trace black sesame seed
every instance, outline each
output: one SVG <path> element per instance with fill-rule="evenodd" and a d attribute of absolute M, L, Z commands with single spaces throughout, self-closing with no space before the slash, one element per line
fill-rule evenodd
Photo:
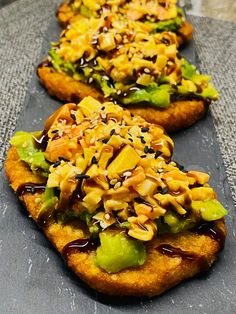
<path fill-rule="evenodd" d="M 147 146 L 145 146 L 144 151 L 146 153 L 150 152 L 149 151 L 149 147 Z"/>
<path fill-rule="evenodd" d="M 131 113 L 131 117 L 134 117 L 134 115 L 135 114 Z"/>
<path fill-rule="evenodd" d="M 58 132 L 60 130 L 54 130 L 50 132 L 53 133 L 53 134 Z"/>
<path fill-rule="evenodd" d="M 142 155 L 139 157 L 143 158 L 146 158 L 146 155 Z"/>
<path fill-rule="evenodd" d="M 156 151 L 154 158 L 156 159 L 163 153 L 161 151 Z"/>
<path fill-rule="evenodd" d="M 129 141 L 133 142 L 133 139 L 131 138 L 129 138 Z"/>
<path fill-rule="evenodd" d="M 105 106 L 104 106 L 100 109 L 103 110 L 105 109 Z"/>
<path fill-rule="evenodd" d="M 140 139 L 141 143 L 145 144 L 147 142 L 145 141 L 143 136 L 138 136 Z"/>
<path fill-rule="evenodd" d="M 76 118 L 75 114 L 72 114 L 70 115 L 73 120 L 76 120 Z"/>
<path fill-rule="evenodd" d="M 109 140 L 110 139 L 104 139 L 103 138 L 102 143 L 106 144 Z"/>
<path fill-rule="evenodd" d="M 102 118 L 102 122 L 105 123 L 107 123 L 107 119 L 106 118 Z"/>
<path fill-rule="evenodd" d="M 84 179 L 88 179 L 91 177 L 89 175 L 83 174 L 79 174 L 75 176 L 75 178 L 80 180 Z"/>
<path fill-rule="evenodd" d="M 149 148 L 148 152 L 150 153 L 154 153 L 155 151 L 151 148 Z"/>
<path fill-rule="evenodd" d="M 61 163 L 60 159 L 59 161 L 58 161 L 53 165 L 53 169 L 54 168 L 58 167 Z"/>
<path fill-rule="evenodd" d="M 142 127 L 141 130 L 141 132 L 148 132 L 149 131 L 149 127 Z"/>
<path fill-rule="evenodd" d="M 161 194 L 167 194 L 168 192 L 168 188 L 166 186 L 163 190 L 162 188 Z"/>
<path fill-rule="evenodd" d="M 59 157 L 57 158 L 61 161 L 69 162 L 69 160 L 63 157 Z"/>
<path fill-rule="evenodd" d="M 111 137 L 114 133 L 115 135 L 115 129 L 113 129 L 110 131 L 110 135 Z"/>
<path fill-rule="evenodd" d="M 93 164 L 97 164 L 98 162 L 95 156 L 93 156 L 91 162 Z"/>

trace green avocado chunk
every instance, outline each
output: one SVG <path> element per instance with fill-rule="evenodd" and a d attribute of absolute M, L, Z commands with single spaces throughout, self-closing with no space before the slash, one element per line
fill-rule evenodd
<path fill-rule="evenodd" d="M 200 212 L 201 215 L 203 220 L 208 221 L 212 221 L 220 219 L 224 217 L 228 213 L 227 211 L 218 200 L 214 199 L 210 199 L 212 200 L 198 201 L 192 201 L 191 205 L 193 209 L 194 210 Z"/>
<path fill-rule="evenodd" d="M 123 104 L 125 105 L 136 104 L 146 102 L 150 105 L 161 108 L 167 108 L 170 104 L 170 95 L 172 91 L 172 87 L 168 84 L 163 84 L 159 86 L 155 83 L 154 83 L 152 84 L 151 84 L 146 88 L 135 90 L 131 92 L 128 96 L 123 98 Z"/>
<path fill-rule="evenodd" d="M 40 174 L 46 177 L 48 176 L 49 166 L 50 166 L 46 161 L 43 152 L 35 148 L 35 137 L 37 137 L 38 133 L 39 132 L 34 132 L 30 133 L 22 131 L 17 131 L 10 141 L 10 144 L 15 147 L 19 156 L 21 160 L 25 162 L 29 165 L 31 170 L 39 175 L 39 171 L 41 171 Z"/>
<path fill-rule="evenodd" d="M 177 216 L 177 214 L 171 211 L 167 211 L 167 212 L 164 216 L 164 221 L 168 226 L 169 227 L 165 230 L 171 233 L 179 233 L 179 232 L 187 230 L 191 228 L 195 225 L 195 221 L 192 219 L 186 219 L 182 218 L 182 219 Z"/>
<path fill-rule="evenodd" d="M 138 266 L 143 265 L 146 259 L 146 253 L 144 244 L 140 241 L 131 239 L 122 233 L 110 232 L 103 232 L 99 234 L 101 245 L 97 250 L 97 252 L 95 263 L 104 270 L 109 273 L 115 273 L 120 271 L 125 268 Z"/>
<path fill-rule="evenodd" d="M 168 31 L 172 31 L 174 32 L 178 30 L 181 26 L 183 24 L 183 20 L 181 16 L 180 18 L 178 15 L 178 17 L 168 20 L 164 21 L 154 22 L 146 22 L 146 24 L 150 25 L 156 33 L 157 32 Z"/>
<path fill-rule="evenodd" d="M 54 49 L 51 49 L 48 53 L 48 54 L 51 58 L 51 60 L 52 64 L 56 71 L 60 72 L 62 71 L 72 76 L 75 72 L 75 67 L 72 63 L 64 61 L 57 53 Z"/>

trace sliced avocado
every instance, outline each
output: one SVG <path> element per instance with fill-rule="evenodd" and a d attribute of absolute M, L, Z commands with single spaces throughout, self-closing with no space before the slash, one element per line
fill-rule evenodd
<path fill-rule="evenodd" d="M 58 202 L 58 198 L 55 195 L 54 188 L 50 188 L 46 187 L 44 194 L 44 200 L 42 205 L 41 205 L 39 213 L 37 218 L 38 222 L 41 226 L 45 226 L 50 224 L 54 222 L 55 220 L 54 214 Z"/>
<path fill-rule="evenodd" d="M 99 235 L 101 243 L 101 246 L 97 248 L 97 253 L 95 261 L 96 265 L 97 265 L 109 273 L 115 273 L 120 271 L 125 268 L 138 266 L 143 265 L 146 259 L 146 252 L 144 244 L 140 241 L 132 239 L 128 237 L 123 233 L 110 232 L 106 231 L 108 232 L 103 232 Z"/>
<path fill-rule="evenodd" d="M 187 218 L 189 219 L 179 218 L 178 216 L 175 212 L 171 211 L 167 211 L 167 212 L 164 216 L 164 221 L 169 227 L 169 232 L 172 233 L 178 233 L 182 231 L 187 230 L 191 228 L 195 225 L 195 221 L 194 223 L 193 219 Z"/>
<path fill-rule="evenodd" d="M 210 199 L 212 200 L 198 201 L 192 201 L 191 205 L 193 209 L 194 210 L 200 212 L 201 215 L 203 220 L 210 221 L 212 221 L 220 219 L 224 217 L 228 213 L 227 211 L 218 200 L 214 199 Z"/>
<path fill-rule="evenodd" d="M 51 58 L 51 60 L 52 64 L 56 71 L 60 72 L 61 71 L 62 71 L 72 76 L 75 72 L 75 67 L 72 63 L 64 61 L 57 53 L 55 50 L 56 49 L 51 49 L 48 53 L 48 54 Z"/>
<path fill-rule="evenodd" d="M 43 152 L 35 148 L 35 138 L 38 134 L 36 132 L 30 133 L 21 131 L 17 131 L 10 141 L 10 144 L 15 147 L 19 156 L 21 160 L 25 162 L 29 165 L 31 170 L 36 173 L 39 174 L 39 170 L 41 171 L 40 174 L 46 177 L 48 176 L 49 168 L 50 165 L 46 162 Z"/>
<path fill-rule="evenodd" d="M 178 30 L 182 25 L 183 24 L 183 20 L 181 17 L 177 16 L 178 17 L 169 20 L 157 22 L 148 22 L 144 23 L 147 24 L 151 26 L 155 32 L 169 31 L 173 31 L 174 32 Z"/>
<path fill-rule="evenodd" d="M 210 99 L 217 100 L 219 98 L 219 94 L 218 92 L 211 83 L 208 83 L 208 86 L 202 91 L 203 92 L 198 95 L 200 95 L 204 98 L 208 98 Z"/>
<path fill-rule="evenodd" d="M 192 80 L 193 76 L 196 75 L 196 66 L 192 64 L 189 63 L 186 59 L 182 59 L 181 70 L 183 78 L 190 80 Z"/>
<path fill-rule="evenodd" d="M 170 104 L 170 97 L 172 90 L 171 86 L 168 84 L 163 84 L 159 86 L 155 83 L 153 83 L 146 88 L 137 90 L 135 90 L 129 93 L 128 96 L 123 98 L 123 102 L 125 105 L 142 103 L 145 102 L 149 103 L 151 105 L 161 108 L 165 108 L 169 106 Z"/>

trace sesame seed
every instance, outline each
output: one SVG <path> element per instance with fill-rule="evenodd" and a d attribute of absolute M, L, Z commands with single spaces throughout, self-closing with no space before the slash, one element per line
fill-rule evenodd
<path fill-rule="evenodd" d="M 121 185 L 121 182 L 117 182 L 114 187 L 114 189 L 118 189 Z"/>
<path fill-rule="evenodd" d="M 119 181 L 116 179 L 112 179 L 111 181 L 110 179 L 110 184 L 113 185 L 114 185 Z"/>
<path fill-rule="evenodd" d="M 110 135 L 111 137 L 114 133 L 115 135 L 115 129 L 113 129 L 110 131 Z"/>
<path fill-rule="evenodd" d="M 108 213 L 107 212 L 104 216 L 106 220 L 109 220 L 110 218 L 110 214 Z"/>
<path fill-rule="evenodd" d="M 74 120 L 76 120 L 76 118 L 75 114 L 70 114 L 71 118 Z"/>
<path fill-rule="evenodd" d="M 145 133 L 143 132 L 148 132 L 149 131 L 149 127 L 143 127 L 141 128 L 141 132 Z"/>
<path fill-rule="evenodd" d="M 150 69 L 146 68 L 144 70 L 145 73 L 150 73 Z"/>
<path fill-rule="evenodd" d="M 109 140 L 110 139 L 104 139 L 103 138 L 102 143 L 106 144 Z"/>
<path fill-rule="evenodd" d="M 161 151 L 156 151 L 154 158 L 156 159 L 163 153 Z"/>
<path fill-rule="evenodd" d="M 77 179 L 81 180 L 85 179 L 89 179 L 91 177 L 89 175 L 83 174 L 78 174 L 74 177 Z"/>
<path fill-rule="evenodd" d="M 162 188 L 161 194 L 167 194 L 168 192 L 168 188 L 166 186 L 163 190 Z"/>
<path fill-rule="evenodd" d="M 105 106 L 104 106 L 100 109 L 103 110 L 105 109 Z"/>
<path fill-rule="evenodd" d="M 58 167 L 61 163 L 60 159 L 59 161 L 58 161 L 53 165 L 53 169 L 54 168 Z"/>
<path fill-rule="evenodd" d="M 151 148 L 149 148 L 148 153 L 154 153 L 155 151 Z"/>
<path fill-rule="evenodd" d="M 144 147 L 144 152 L 147 153 L 149 152 L 149 147 L 147 146 Z"/>
<path fill-rule="evenodd" d="M 133 139 L 131 138 L 129 138 L 129 141 L 133 142 Z"/>
<path fill-rule="evenodd" d="M 59 130 L 54 130 L 50 132 L 53 134 L 59 132 L 57 131 Z"/>
<path fill-rule="evenodd" d="M 133 174 L 129 171 L 127 171 L 123 173 L 123 177 L 129 177 Z"/>
<path fill-rule="evenodd" d="M 88 81 L 88 82 L 90 85 L 93 81 L 93 77 L 90 77 Z"/>
<path fill-rule="evenodd" d="M 97 164 L 98 162 L 95 156 L 93 156 L 91 162 L 93 164 Z"/>

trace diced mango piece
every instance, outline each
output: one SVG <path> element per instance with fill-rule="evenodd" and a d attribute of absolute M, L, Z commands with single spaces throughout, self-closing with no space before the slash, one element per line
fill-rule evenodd
<path fill-rule="evenodd" d="M 106 145 L 103 149 L 99 159 L 98 166 L 103 169 L 106 169 L 108 162 L 111 158 L 113 155 L 113 147 L 109 145 Z"/>
<path fill-rule="evenodd" d="M 134 186 L 134 189 L 142 196 L 151 195 L 155 192 L 154 191 L 157 187 L 157 183 L 152 180 L 148 179 L 145 180 L 137 185 L 138 186 Z"/>
<path fill-rule="evenodd" d="M 91 115 L 94 112 L 98 110 L 102 107 L 102 104 L 98 101 L 92 97 L 90 96 L 86 97 L 78 104 L 78 106 L 86 117 Z"/>
<path fill-rule="evenodd" d="M 190 177 L 191 177 L 195 178 L 197 183 L 202 185 L 208 182 L 210 177 L 209 174 L 197 171 L 190 171 L 186 174 Z"/>
<path fill-rule="evenodd" d="M 115 36 L 111 33 L 103 33 L 99 35 L 99 41 L 100 49 L 107 52 L 108 51 L 112 50 L 112 49 L 116 48 L 116 43 L 114 37 Z"/>
<path fill-rule="evenodd" d="M 139 155 L 137 153 L 134 148 L 133 149 L 130 145 L 126 145 L 121 151 L 118 155 L 110 164 L 107 169 L 109 173 L 122 173 L 128 170 L 130 170 L 134 168 L 137 164 L 140 159 Z"/>
<path fill-rule="evenodd" d="M 201 201 L 200 200 L 204 201 L 205 200 L 214 199 L 216 197 L 215 193 L 213 189 L 209 187 L 198 187 L 190 190 L 190 194 L 193 201 L 197 200 Z"/>

